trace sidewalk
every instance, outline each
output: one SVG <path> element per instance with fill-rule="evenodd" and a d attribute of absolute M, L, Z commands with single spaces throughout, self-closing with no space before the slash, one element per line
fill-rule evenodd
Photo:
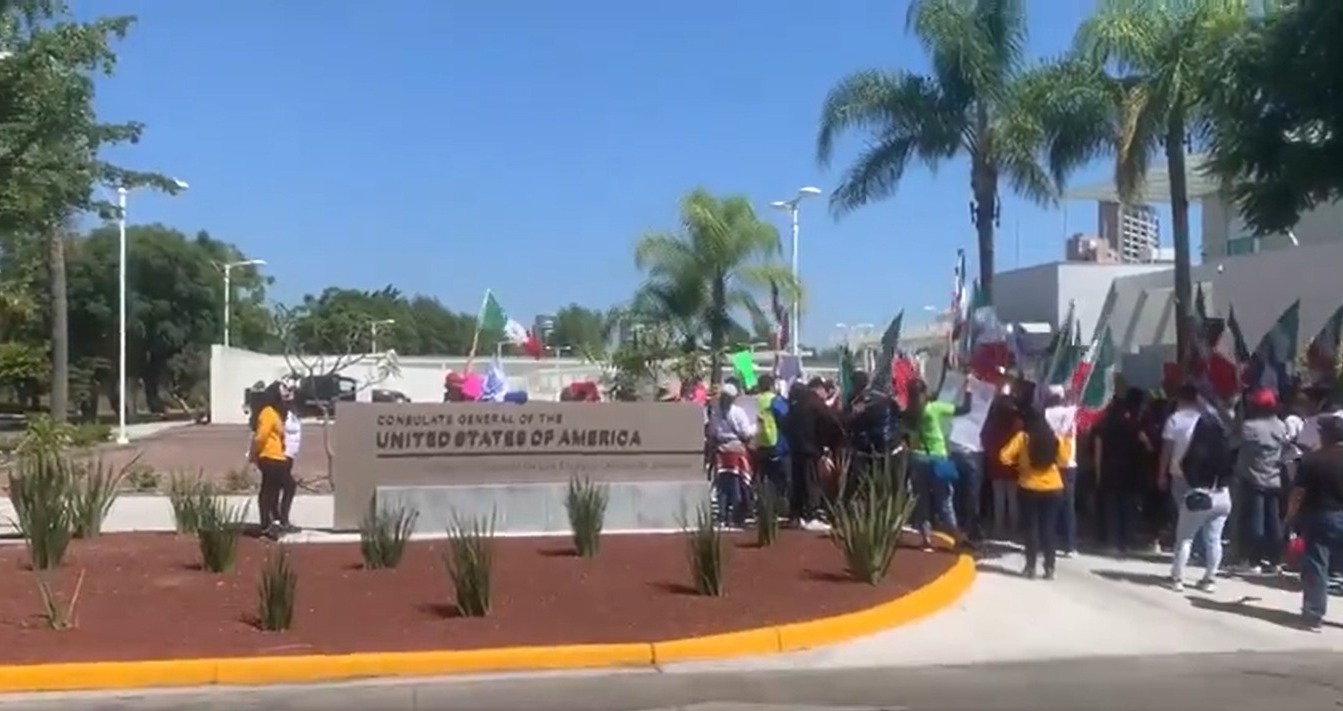
<path fill-rule="evenodd" d="M 1059 561 L 1057 581 L 1026 581 L 1015 574 L 1023 565 L 1022 556 L 1015 552 L 979 563 L 980 574 L 973 588 L 957 605 L 933 617 L 838 647 L 743 661 L 694 663 L 669 667 L 668 672 L 802 668 L 949 665 L 1091 657 L 1216 652 L 1318 650 L 1343 651 L 1343 624 L 1328 625 L 1323 633 L 1313 634 L 1290 627 L 1300 606 L 1300 594 L 1288 582 L 1288 590 L 1268 586 L 1269 580 L 1220 579 L 1216 593 L 1174 592 L 1168 589 L 1169 561 L 1121 560 L 1089 555 Z M 1334 598 L 1333 620 L 1343 619 L 1343 599 Z M 1192 581 L 1201 568 L 1189 572 Z"/>

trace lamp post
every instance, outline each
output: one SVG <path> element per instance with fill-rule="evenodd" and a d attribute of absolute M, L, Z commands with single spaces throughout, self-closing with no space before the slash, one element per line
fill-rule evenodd
<path fill-rule="evenodd" d="M 391 325 L 395 324 L 395 319 L 388 318 L 370 322 L 370 326 L 371 344 L 370 349 L 373 354 L 378 352 L 377 340 L 378 328 L 385 325 Z"/>
<path fill-rule="evenodd" d="M 808 186 L 799 189 L 793 199 L 772 202 L 771 207 L 789 212 L 791 221 L 791 270 L 795 285 L 800 284 L 799 256 L 799 205 L 801 201 L 809 197 L 819 196 L 823 193 L 819 188 Z M 795 291 L 792 303 L 790 333 L 791 339 L 790 348 L 792 355 L 800 355 L 800 300 Z"/>
<path fill-rule="evenodd" d="M 118 425 L 116 441 L 119 445 L 129 443 L 126 420 L 127 382 L 127 356 L 126 352 L 127 330 L 127 205 L 130 188 L 124 185 L 116 187 L 118 213 L 118 290 L 119 312 L 118 355 Z M 184 180 L 174 180 L 177 190 L 186 190 L 189 186 Z"/>
<path fill-rule="evenodd" d="M 223 318 L 223 344 L 226 348 L 230 347 L 231 337 L 231 269 L 248 266 L 263 266 L 268 263 L 262 259 L 249 259 L 222 264 L 224 283 Z"/>

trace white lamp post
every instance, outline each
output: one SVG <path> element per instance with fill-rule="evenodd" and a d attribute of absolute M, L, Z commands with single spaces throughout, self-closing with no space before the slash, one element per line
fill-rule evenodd
<path fill-rule="evenodd" d="M 126 353 L 127 325 L 127 200 L 130 189 L 123 185 L 116 188 L 118 211 L 118 228 L 119 232 L 118 255 L 119 282 L 118 286 L 119 306 L 118 359 L 118 427 L 116 440 L 118 444 L 127 444 L 129 440 L 126 427 L 127 389 L 127 357 Z M 184 180 L 173 180 L 178 190 L 186 190 L 189 186 Z"/>
<path fill-rule="evenodd" d="M 378 328 L 385 325 L 391 325 L 395 324 L 395 319 L 389 318 L 370 322 L 371 345 L 370 349 L 373 354 L 378 352 L 377 340 Z"/>
<path fill-rule="evenodd" d="M 263 266 L 268 263 L 262 259 L 248 259 L 223 264 L 221 268 L 223 272 L 224 284 L 223 315 L 223 347 L 230 347 L 231 339 L 231 271 L 235 268 L 250 266 Z"/>
<path fill-rule="evenodd" d="M 795 283 L 800 283 L 799 260 L 799 205 L 801 201 L 809 197 L 819 196 L 823 193 L 819 188 L 809 186 L 800 188 L 792 199 L 772 202 L 771 207 L 789 212 L 791 220 L 791 270 Z M 790 333 L 791 339 L 790 348 L 792 355 L 800 355 L 800 303 L 796 293 L 792 302 Z"/>

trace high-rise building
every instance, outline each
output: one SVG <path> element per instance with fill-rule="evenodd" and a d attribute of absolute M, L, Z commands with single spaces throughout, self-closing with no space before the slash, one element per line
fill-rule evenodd
<path fill-rule="evenodd" d="M 1065 246 L 1065 260 L 1071 262 L 1087 262 L 1109 264 L 1120 262 L 1119 255 L 1106 240 L 1096 236 L 1077 233 L 1067 239 Z"/>
<path fill-rule="evenodd" d="M 1155 258 L 1160 244 L 1159 235 L 1159 220 L 1156 210 L 1148 205 L 1124 205 L 1117 202 L 1103 201 L 1098 204 L 1098 235 L 1105 240 L 1123 263 L 1151 263 Z"/>

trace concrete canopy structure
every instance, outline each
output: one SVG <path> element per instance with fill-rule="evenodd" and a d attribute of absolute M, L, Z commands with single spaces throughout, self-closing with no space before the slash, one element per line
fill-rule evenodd
<path fill-rule="evenodd" d="M 1202 167 L 1205 161 L 1202 155 L 1189 155 L 1186 160 L 1186 178 L 1188 189 L 1188 196 L 1191 201 L 1216 196 L 1220 189 L 1220 181 L 1205 174 Z M 1152 164 L 1134 202 L 1146 204 L 1168 204 L 1170 200 L 1170 175 L 1161 159 L 1161 165 Z M 1112 181 L 1080 187 L 1066 191 L 1063 195 L 1063 199 L 1076 201 L 1121 202 L 1117 188 Z"/>

